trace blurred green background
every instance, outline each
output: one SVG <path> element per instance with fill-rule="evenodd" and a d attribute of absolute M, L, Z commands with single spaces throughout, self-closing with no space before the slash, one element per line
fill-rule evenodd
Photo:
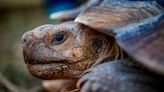
<path fill-rule="evenodd" d="M 15 87 L 20 90 L 18 91 L 25 92 L 41 92 L 40 86 L 41 84 L 40 80 L 37 79 L 31 76 L 28 72 L 25 65 L 22 54 L 21 39 L 22 34 L 27 31 L 32 29 L 40 25 L 48 23 L 48 18 L 45 11 L 45 0 L 0 0 L 0 92 L 12 92 L 11 89 L 12 91 Z M 10 85 L 11 82 L 14 85 Z M 7 79 L 7 81 L 4 80 Z"/>

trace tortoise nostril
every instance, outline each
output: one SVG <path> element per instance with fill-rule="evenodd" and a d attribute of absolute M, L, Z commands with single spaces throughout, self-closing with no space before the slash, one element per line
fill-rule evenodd
<path fill-rule="evenodd" d="M 24 35 L 22 37 L 22 43 L 25 45 L 29 45 L 33 40 L 34 42 L 34 38 L 31 32 L 26 32 L 28 33 L 24 33 Z"/>
<path fill-rule="evenodd" d="M 27 41 L 24 37 L 23 39 L 23 43 L 26 43 Z"/>
<path fill-rule="evenodd" d="M 27 44 L 28 42 L 28 34 L 26 32 L 22 37 L 22 42 L 23 44 Z"/>
<path fill-rule="evenodd" d="M 27 42 L 26 37 L 26 33 L 24 33 L 22 37 L 22 44 L 25 44 Z"/>

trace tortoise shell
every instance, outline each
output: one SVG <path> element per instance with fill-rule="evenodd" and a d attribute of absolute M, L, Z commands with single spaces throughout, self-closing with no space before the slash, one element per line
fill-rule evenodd
<path fill-rule="evenodd" d="M 86 8 L 74 21 L 83 24 L 92 28 L 98 31 L 115 37 L 118 43 L 122 49 L 138 62 L 141 63 L 150 69 L 163 75 L 164 75 L 164 16 L 163 12 L 164 8 L 160 5 L 163 5 L 160 0 L 156 2 L 157 1 L 151 0 L 152 1 L 147 0 L 143 1 L 138 0 L 138 1 L 119 0 L 115 1 L 111 0 L 102 0 Z"/>

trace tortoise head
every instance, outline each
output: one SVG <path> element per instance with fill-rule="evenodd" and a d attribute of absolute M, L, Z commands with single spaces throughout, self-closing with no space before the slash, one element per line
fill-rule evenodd
<path fill-rule="evenodd" d="M 113 37 L 105 35 L 105 34 L 94 31 L 90 28 L 77 23 L 71 22 L 67 22 L 57 25 L 44 25 L 37 28 L 31 31 L 27 32 L 23 35 L 23 50 L 24 58 L 30 73 L 35 76 L 42 79 L 49 79 L 70 78 L 74 78 L 78 76 L 84 71 L 89 68 L 98 61 L 102 61 L 106 59 L 113 59 L 118 55 L 114 54 L 119 49 L 114 49 L 112 48 L 116 47 L 115 41 Z"/>

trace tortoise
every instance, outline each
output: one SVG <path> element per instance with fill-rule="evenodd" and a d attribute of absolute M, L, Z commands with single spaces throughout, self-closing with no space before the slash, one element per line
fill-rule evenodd
<path fill-rule="evenodd" d="M 30 73 L 37 78 L 50 80 L 55 79 L 66 79 L 71 80 L 64 84 L 70 84 L 71 84 L 71 88 L 78 88 L 74 91 L 89 92 L 157 92 L 163 92 L 164 88 L 159 85 L 164 85 L 164 14 L 163 2 L 162 4 L 160 0 L 133 0 L 90 0 L 88 3 L 76 9 L 67 12 L 54 14 L 50 18 L 61 20 L 69 20 L 59 24 L 55 25 L 49 24 L 37 27 L 33 30 L 27 32 L 22 36 L 23 42 L 23 53 L 25 62 Z M 70 90 L 68 85 L 67 85 L 62 89 Z"/>

